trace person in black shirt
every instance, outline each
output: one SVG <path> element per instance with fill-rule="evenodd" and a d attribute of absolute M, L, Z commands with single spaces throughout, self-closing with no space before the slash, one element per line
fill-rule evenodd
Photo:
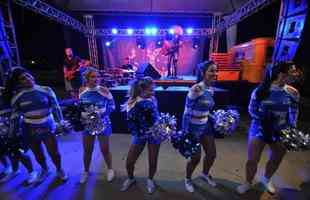
<path fill-rule="evenodd" d="M 128 57 L 127 56 L 124 60 L 124 64 L 122 65 L 122 69 L 129 70 L 133 70 L 133 65 L 130 64 L 130 58 Z"/>
<path fill-rule="evenodd" d="M 66 48 L 65 51 L 64 70 L 64 75 L 66 87 L 66 90 L 70 93 L 71 97 L 76 98 L 78 93 L 78 89 L 81 87 L 82 83 L 82 78 L 80 70 L 81 59 L 77 56 L 74 56 L 73 52 L 71 48 Z"/>

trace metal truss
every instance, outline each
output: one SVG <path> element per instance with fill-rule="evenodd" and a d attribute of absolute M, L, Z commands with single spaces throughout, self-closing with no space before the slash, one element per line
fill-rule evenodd
<path fill-rule="evenodd" d="M 128 29 L 117 29 L 117 33 L 112 34 L 112 29 L 96 29 L 96 35 L 99 36 L 141 36 L 148 36 L 152 37 L 165 36 L 168 32 L 169 34 L 169 29 L 158 29 L 156 34 L 146 34 L 145 29 L 132 29 L 132 34 L 130 34 L 128 33 Z M 184 33 L 183 37 L 184 36 L 209 36 L 213 33 L 212 28 L 193 28 L 193 32 L 190 34 Z"/>
<path fill-rule="evenodd" d="M 96 33 L 93 16 L 91 15 L 84 15 L 84 19 L 86 23 L 86 26 L 90 32 L 91 33 L 87 35 L 89 51 L 90 59 L 92 64 L 97 67 L 99 66 L 98 56 L 98 52 L 96 38 L 95 32 Z"/>
<path fill-rule="evenodd" d="M 277 0 L 250 0 L 247 2 L 236 11 L 230 15 L 226 17 L 225 17 L 223 21 L 217 25 L 217 32 L 222 32 L 224 31 L 231 26 L 236 24 L 243 20 L 244 19 L 257 12 L 263 8 L 269 5 L 275 1 Z"/>
<path fill-rule="evenodd" d="M 15 3 L 26 8 L 43 15 L 64 25 L 70 26 L 72 28 L 76 30 L 85 34 L 86 34 L 90 33 L 86 26 L 79 21 L 70 16 L 63 12 L 51 6 L 50 5 L 39 0 L 13 0 Z"/>
<path fill-rule="evenodd" d="M 21 65 L 19 53 L 17 43 L 14 23 L 12 15 L 11 10 L 12 3 L 11 0 L 4 0 L 6 1 L 0 3 L 0 8 L 2 12 L 0 12 L 0 30 L 1 34 L 0 39 L 1 45 L 0 45 L 4 52 L 6 52 L 6 58 L 7 56 L 9 60 L 8 67 L 10 68 L 14 67 L 19 66 Z"/>
<path fill-rule="evenodd" d="M 216 15 L 215 13 L 212 18 L 212 29 L 213 31 L 210 38 L 210 46 L 209 51 L 209 55 L 210 57 L 211 53 L 214 53 L 218 52 L 219 41 L 220 33 L 216 32 L 216 25 L 220 23 L 221 17 L 221 15 Z"/>

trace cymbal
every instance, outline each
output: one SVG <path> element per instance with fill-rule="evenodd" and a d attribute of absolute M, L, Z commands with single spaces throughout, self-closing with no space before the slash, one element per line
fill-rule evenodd
<path fill-rule="evenodd" d="M 126 69 L 121 70 L 125 73 L 134 73 L 136 71 L 129 69 L 128 70 Z"/>

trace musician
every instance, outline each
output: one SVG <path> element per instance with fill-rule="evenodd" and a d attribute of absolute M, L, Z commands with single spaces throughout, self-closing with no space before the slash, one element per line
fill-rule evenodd
<path fill-rule="evenodd" d="M 133 66 L 130 62 L 130 58 L 129 57 L 125 57 L 124 62 L 123 66 L 122 64 L 122 69 L 129 70 L 133 70 Z"/>
<path fill-rule="evenodd" d="M 174 37 L 170 42 L 166 40 L 163 43 L 163 45 L 162 50 L 163 48 L 162 54 L 168 56 L 168 62 L 167 66 L 168 70 L 168 77 L 173 77 L 174 79 L 177 75 L 177 65 L 179 54 L 179 49 L 182 44 L 180 40 L 182 36 L 178 35 L 174 35 Z"/>
<path fill-rule="evenodd" d="M 80 68 L 82 61 L 78 56 L 74 56 L 73 52 L 71 48 L 66 48 L 65 51 L 64 70 L 64 75 L 65 79 L 66 89 L 70 94 L 71 97 L 76 98 L 77 98 L 78 92 L 78 90 L 81 86 L 82 82 L 82 78 L 80 70 Z"/>

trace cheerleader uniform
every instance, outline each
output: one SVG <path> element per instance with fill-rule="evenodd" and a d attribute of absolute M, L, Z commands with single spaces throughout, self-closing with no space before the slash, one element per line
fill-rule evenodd
<path fill-rule="evenodd" d="M 206 86 L 204 82 L 199 83 L 194 85 L 190 90 L 186 98 L 185 108 L 184 110 L 182 124 L 182 128 L 185 133 L 189 133 L 194 135 L 198 139 L 206 135 L 215 135 L 209 118 L 210 111 L 214 108 L 215 103 L 213 98 L 214 90 L 213 88 Z"/>
<path fill-rule="evenodd" d="M 19 124 L 18 117 L 22 117 L 22 123 L 23 131 L 27 138 L 31 140 L 41 140 L 47 138 L 50 134 L 54 134 L 56 129 L 56 123 L 63 123 L 63 117 L 62 112 L 59 106 L 58 101 L 55 94 L 51 88 L 44 86 L 35 85 L 33 88 L 25 89 L 21 91 L 14 96 L 11 101 L 12 112 L 11 119 L 11 124 L 15 127 Z"/>
<path fill-rule="evenodd" d="M 278 142 L 279 138 L 276 133 L 281 130 L 290 127 L 296 127 L 297 120 L 298 114 L 298 109 L 299 95 L 296 89 L 290 86 L 286 85 L 283 87 L 272 85 L 270 89 L 270 93 L 267 98 L 263 99 L 262 101 L 258 101 L 256 97 L 256 93 L 257 89 L 252 92 L 250 103 L 248 109 L 249 113 L 252 118 L 252 120 L 249 131 L 249 137 L 253 137 L 258 138 L 262 140 L 267 143 L 271 143 Z"/>
<path fill-rule="evenodd" d="M 98 109 L 100 109 L 102 121 L 105 127 L 102 133 L 99 133 L 99 135 L 110 136 L 112 133 L 111 121 L 109 117 L 110 113 L 114 111 L 115 109 L 115 103 L 112 94 L 105 88 L 101 86 L 96 86 L 98 87 L 90 88 L 86 87 L 85 90 L 80 93 L 79 97 L 81 105 L 86 107 L 92 105 L 98 107 Z M 90 130 L 85 130 L 85 132 L 83 133 L 90 134 Z M 82 118 L 85 114 L 83 111 L 82 113 Z"/>
<path fill-rule="evenodd" d="M 132 136 L 132 144 L 145 145 L 146 143 L 153 144 L 160 144 L 161 140 L 158 138 L 156 138 L 150 134 L 149 130 L 156 122 L 158 120 L 159 114 L 157 106 L 157 102 L 155 98 L 144 98 L 138 97 L 136 101 L 127 108 L 127 116 L 128 126 L 131 132 Z"/>

